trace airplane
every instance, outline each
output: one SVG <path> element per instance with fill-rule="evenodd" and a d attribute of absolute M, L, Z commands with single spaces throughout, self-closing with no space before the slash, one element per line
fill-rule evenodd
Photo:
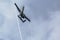
<path fill-rule="evenodd" d="M 30 19 L 26 17 L 26 15 L 24 13 L 24 5 L 21 11 L 15 2 L 14 5 L 15 5 L 17 9 L 20 14 L 19 13 L 18 17 L 23 23 L 27 20 L 26 19 L 30 22 Z M 22 19 L 26 18 L 25 19 L 25 20 Z"/>

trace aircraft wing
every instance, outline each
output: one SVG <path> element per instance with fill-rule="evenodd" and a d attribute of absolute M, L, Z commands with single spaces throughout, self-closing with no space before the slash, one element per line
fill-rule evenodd
<path fill-rule="evenodd" d="M 21 12 L 21 11 L 15 2 L 14 4 L 19 12 Z"/>
<path fill-rule="evenodd" d="M 31 20 L 25 16 L 24 16 L 30 23 L 31 21 Z"/>

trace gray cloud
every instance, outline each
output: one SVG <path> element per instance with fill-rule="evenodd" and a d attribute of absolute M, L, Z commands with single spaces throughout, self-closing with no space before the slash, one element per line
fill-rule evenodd
<path fill-rule="evenodd" d="M 50 37 L 48 35 L 50 35 L 51 32 L 54 30 L 52 28 L 54 27 L 52 26 L 53 24 L 51 23 L 52 25 L 50 26 L 50 22 L 52 22 L 55 23 L 53 21 L 54 19 L 53 17 L 51 17 L 51 15 L 53 16 L 53 15 L 56 15 L 53 13 L 51 14 L 51 12 L 54 12 L 60 10 L 59 4 L 60 4 L 59 2 L 60 2 L 60 0 L 30 0 L 28 1 L 28 0 L 26 0 L 25 2 L 22 3 L 25 5 L 26 9 L 25 10 L 26 15 L 29 15 L 28 17 L 31 17 L 32 22 L 28 24 L 28 22 L 27 23 L 23 24 L 22 23 L 20 25 L 22 27 L 22 30 L 23 32 L 22 32 L 22 35 L 25 35 L 23 37 L 24 40 L 28 39 L 27 40 L 49 40 L 48 37 Z M 31 30 L 32 33 L 31 34 L 29 34 L 29 30 Z M 51 32 L 49 32 L 52 29 L 52 31 Z M 29 29 L 29 27 L 32 27 Z M 29 34 L 30 36 L 27 36 Z M 28 29 L 26 29 L 27 27 Z M 49 31 L 46 30 L 49 30 Z M 29 11 L 27 12 L 27 11 Z M 30 16 L 30 15 L 32 15 Z M 49 34 L 47 35 L 47 34 Z M 57 13 L 56 13 L 57 14 Z M 30 15 L 29 15 L 30 14 Z M 27 30 L 28 30 L 28 31 Z M 26 32 L 27 31 L 27 32 Z M 28 33 L 27 32 L 28 32 Z M 45 35 L 45 36 L 44 36 Z M 44 38 L 45 37 L 45 38 Z"/>
<path fill-rule="evenodd" d="M 55 21 L 57 22 L 57 21 L 56 19 L 59 18 L 58 15 L 60 14 L 57 14 L 59 12 L 56 13 L 56 12 L 56 11 L 60 10 L 60 0 L 5 0 L 7 1 L 2 0 L 1 2 L 0 0 L 0 9 L 3 14 L 2 16 L 1 14 L 1 17 L 0 19 L 3 21 L 0 22 L 0 25 L 2 25 L 2 28 L 0 30 L 0 34 L 1 34 L 0 38 L 4 39 L 5 40 L 20 40 L 19 31 L 18 30 L 18 26 L 19 26 L 21 30 L 20 29 L 23 40 L 49 40 L 49 38 L 52 39 L 51 36 L 53 34 L 51 34 L 54 29 L 54 25 L 56 25 L 56 24 L 51 24 L 56 22 Z M 24 23 L 23 23 L 17 18 L 18 12 L 15 7 L 13 3 L 14 2 L 15 2 L 19 5 L 17 6 L 20 6 L 20 9 L 24 4 L 25 8 L 25 11 L 24 12 L 28 18 L 29 17 L 31 20 L 30 24 L 28 21 Z M 55 11 L 56 14 L 55 15 L 54 13 Z M 3 19 L 2 19 L 1 19 L 2 17 L 3 17 Z M 57 24 L 58 27 L 58 22 Z M 56 16 L 57 18 L 55 18 Z M 59 19 L 58 20 L 59 22 Z M 2 30 L 4 31 L 1 31 Z M 54 36 L 53 35 L 53 37 L 54 37 Z M 58 37 L 58 36 L 57 35 L 57 37 Z M 55 26 L 55 27 L 56 27 L 56 26 Z"/>

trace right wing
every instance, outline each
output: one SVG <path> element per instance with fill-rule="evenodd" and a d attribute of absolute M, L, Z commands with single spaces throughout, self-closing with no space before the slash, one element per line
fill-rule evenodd
<path fill-rule="evenodd" d="M 31 20 L 25 16 L 24 16 L 30 23 L 31 21 Z"/>
<path fill-rule="evenodd" d="M 15 2 L 14 4 L 19 12 L 21 12 L 21 11 Z"/>

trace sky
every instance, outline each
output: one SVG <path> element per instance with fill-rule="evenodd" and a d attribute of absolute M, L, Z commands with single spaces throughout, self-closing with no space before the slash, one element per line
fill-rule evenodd
<path fill-rule="evenodd" d="M 0 40 L 60 40 L 60 24 L 59 26 L 60 22 L 60 0 L 0 0 Z M 23 23 L 21 21 L 17 16 L 19 13 L 16 8 L 14 4 L 14 3 L 18 3 L 17 4 L 21 10 L 22 6 L 26 7 L 25 8 L 24 13 L 31 21 L 32 22 L 25 21 L 27 22 Z"/>

